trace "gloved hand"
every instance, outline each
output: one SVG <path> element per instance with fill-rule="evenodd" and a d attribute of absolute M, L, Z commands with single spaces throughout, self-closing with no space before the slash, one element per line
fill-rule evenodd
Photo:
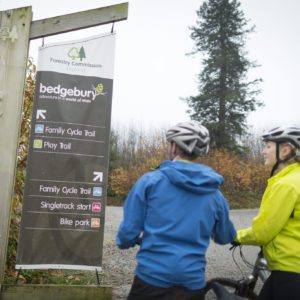
<path fill-rule="evenodd" d="M 232 245 L 229 249 L 230 250 L 235 249 L 233 248 L 237 248 L 236 247 L 241 245 L 242 244 L 237 241 L 235 240 L 231 242 L 231 246 Z"/>
<path fill-rule="evenodd" d="M 136 245 L 139 245 L 140 246 L 142 242 L 142 236 L 141 236 L 137 238 Z"/>

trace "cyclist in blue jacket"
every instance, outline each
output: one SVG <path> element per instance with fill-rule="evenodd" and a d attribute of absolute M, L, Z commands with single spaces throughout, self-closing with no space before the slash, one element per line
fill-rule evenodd
<path fill-rule="evenodd" d="M 124 207 L 124 218 L 117 233 L 116 242 L 119 248 L 126 249 L 135 246 L 142 234 L 142 240 L 137 256 L 137 264 L 134 281 L 128 299 L 130 300 L 173 299 L 204 299 L 205 275 L 206 260 L 205 256 L 211 237 L 217 244 L 224 244 L 232 242 L 236 237 L 236 232 L 232 223 L 229 218 L 228 203 L 220 191 L 220 186 L 223 182 L 223 177 L 208 166 L 194 162 L 199 156 L 207 154 L 210 140 L 207 128 L 195 122 L 186 122 L 177 124 L 168 130 L 166 136 L 170 146 L 170 161 L 165 161 L 155 170 L 147 173 L 138 180 L 128 195 Z"/>

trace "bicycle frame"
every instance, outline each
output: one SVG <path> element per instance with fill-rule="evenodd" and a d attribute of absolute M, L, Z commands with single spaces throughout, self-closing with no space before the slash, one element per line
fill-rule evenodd
<path fill-rule="evenodd" d="M 263 283 L 266 281 L 270 274 L 270 272 L 267 266 L 267 262 L 265 258 L 263 256 L 262 251 L 260 251 L 257 256 L 254 266 L 252 274 L 253 277 L 260 278 Z"/>
<path fill-rule="evenodd" d="M 234 280 L 230 278 L 213 278 L 207 282 L 208 286 L 208 290 L 213 287 L 213 283 L 219 283 L 225 291 L 227 287 L 235 294 L 229 294 L 228 292 L 224 291 L 224 294 L 227 294 L 227 298 L 223 299 L 237 299 L 235 295 L 245 297 L 249 299 L 256 299 L 257 296 L 254 290 L 257 282 L 258 278 L 264 283 L 271 273 L 268 269 L 266 260 L 263 256 L 262 251 L 260 251 L 257 256 L 251 272 L 248 276 L 239 280 Z M 240 251 L 241 258 L 243 258 L 242 252 Z M 224 298 L 219 298 L 217 299 L 221 300 Z"/>

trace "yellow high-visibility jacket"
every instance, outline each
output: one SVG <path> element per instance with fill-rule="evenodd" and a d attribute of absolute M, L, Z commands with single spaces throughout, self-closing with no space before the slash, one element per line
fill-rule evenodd
<path fill-rule="evenodd" d="M 242 244 L 247 245 L 259 245 L 263 246 L 263 252 L 268 264 L 269 270 L 279 270 L 300 273 L 300 164 L 295 163 L 286 167 L 277 174 L 268 180 L 268 184 L 263 197 L 258 215 L 253 219 L 251 227 L 243 230 L 239 230 L 236 240 Z"/>

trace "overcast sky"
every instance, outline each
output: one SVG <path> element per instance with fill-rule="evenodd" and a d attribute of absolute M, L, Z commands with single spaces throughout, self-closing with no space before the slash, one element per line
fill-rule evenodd
<path fill-rule="evenodd" d="M 195 25 L 196 19 L 196 11 L 203 1 L 199 0 L 130 0 L 128 20 L 116 23 L 114 28 L 117 34 L 112 120 L 115 125 L 135 125 L 144 127 L 159 128 L 190 119 L 186 112 L 188 106 L 179 99 L 197 94 L 197 75 L 201 70 L 201 62 L 199 57 L 192 57 L 184 55 L 193 48 L 189 27 Z M 256 25 L 256 32 L 249 35 L 249 39 L 247 43 L 248 58 L 256 61 L 262 66 L 252 71 L 249 75 L 253 77 L 260 77 L 264 80 L 261 86 L 262 92 L 259 97 L 266 105 L 248 116 L 249 123 L 256 131 L 278 124 L 300 124 L 299 70 L 300 66 L 300 0 L 242 0 L 242 9 L 252 25 Z M 102 0 L 0 0 L 0 10 L 32 5 L 34 20 L 46 18 L 119 3 L 127 1 Z M 111 25 L 105 25 L 71 33 L 45 38 L 45 44 L 63 40 L 71 40 L 110 31 Z M 37 51 L 42 42 L 41 39 L 30 42 L 30 54 L 37 63 Z"/>

